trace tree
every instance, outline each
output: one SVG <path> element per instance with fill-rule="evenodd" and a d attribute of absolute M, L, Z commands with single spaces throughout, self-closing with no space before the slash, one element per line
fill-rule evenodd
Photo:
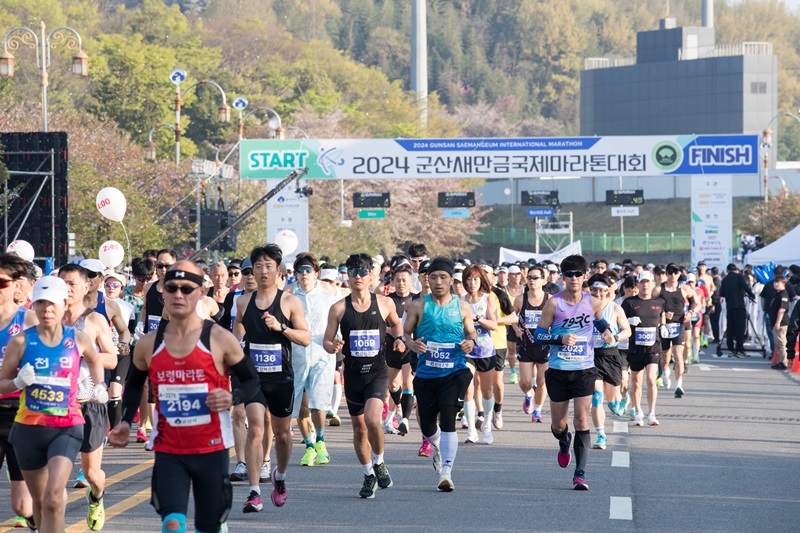
<path fill-rule="evenodd" d="M 763 237 L 765 242 L 770 243 L 786 234 L 800 223 L 800 193 L 791 194 L 783 193 L 777 196 L 769 196 L 769 203 L 759 202 L 752 207 L 746 220 L 738 229 L 744 234 L 759 234 Z"/>

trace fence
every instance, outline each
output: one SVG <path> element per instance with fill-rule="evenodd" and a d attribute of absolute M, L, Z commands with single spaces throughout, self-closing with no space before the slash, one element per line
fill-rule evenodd
<path fill-rule="evenodd" d="M 626 233 L 624 237 L 625 246 L 623 251 L 621 237 L 618 233 L 596 232 L 574 232 L 574 240 L 580 240 L 583 253 L 611 253 L 616 252 L 639 253 L 687 251 L 691 249 L 691 236 L 690 232 L 652 233 Z M 529 250 L 534 250 L 536 237 L 534 228 L 524 228 L 516 229 L 508 228 L 488 227 L 482 229 L 477 239 L 481 245 L 499 245 L 512 248 L 517 247 Z M 546 247 L 540 238 L 540 247 Z"/>

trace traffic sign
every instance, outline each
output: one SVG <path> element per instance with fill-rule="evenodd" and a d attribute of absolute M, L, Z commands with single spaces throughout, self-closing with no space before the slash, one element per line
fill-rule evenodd
<path fill-rule="evenodd" d="M 639 206 L 619 206 L 617 207 L 612 207 L 611 212 L 612 216 L 616 217 L 635 216 L 639 216 Z"/>
<path fill-rule="evenodd" d="M 452 209 L 443 209 L 443 217 L 447 219 L 448 218 L 459 218 L 466 219 L 470 218 L 470 210 L 466 208 L 457 208 Z"/>
<path fill-rule="evenodd" d="M 527 209 L 527 217 L 536 218 L 554 217 L 554 208 L 532 207 Z"/>
<path fill-rule="evenodd" d="M 185 70 L 180 68 L 174 68 L 170 73 L 170 81 L 175 84 L 179 85 L 184 82 L 187 78 L 187 74 Z"/>
<path fill-rule="evenodd" d="M 247 99 L 243 97 L 236 97 L 233 102 L 233 107 L 239 111 L 243 111 L 247 107 L 248 103 Z"/>
<path fill-rule="evenodd" d="M 380 209 L 378 210 L 363 210 L 359 211 L 359 219 L 381 219 L 385 218 L 385 210 Z"/>

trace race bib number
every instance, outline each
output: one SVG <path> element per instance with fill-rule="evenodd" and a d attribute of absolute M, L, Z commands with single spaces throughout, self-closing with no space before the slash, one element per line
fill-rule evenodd
<path fill-rule="evenodd" d="M 682 325 L 681 323 L 667 323 L 666 325 L 668 332 L 666 338 L 677 338 L 680 333 Z"/>
<path fill-rule="evenodd" d="M 257 372 L 262 373 L 277 373 L 282 371 L 282 350 L 280 344 L 260 344 L 250 343 L 250 355 L 256 367 Z"/>
<path fill-rule="evenodd" d="M 651 346 L 655 344 L 656 340 L 656 327 L 651 327 L 645 328 L 637 327 L 635 333 L 634 341 L 636 346 Z"/>
<path fill-rule="evenodd" d="M 380 352 L 380 331 L 376 329 L 371 330 L 352 330 L 350 333 L 349 343 L 351 355 L 353 357 L 367 358 L 376 357 Z"/>
<path fill-rule="evenodd" d="M 425 355 L 425 364 L 430 367 L 437 368 L 454 368 L 455 361 L 456 345 L 453 343 L 444 343 L 428 342 L 426 345 L 427 349 Z"/>
<path fill-rule="evenodd" d="M 153 331 L 157 330 L 160 324 L 162 317 L 155 315 L 148 315 L 147 317 L 148 331 Z"/>
<path fill-rule="evenodd" d="M 588 344 L 588 338 L 585 336 L 578 336 L 575 344 L 571 346 L 560 346 L 556 355 L 561 359 L 569 361 L 583 360 L 589 355 Z"/>
<path fill-rule="evenodd" d="M 70 386 L 70 379 L 66 377 L 42 376 L 36 376 L 35 382 L 27 387 L 25 392 L 26 402 L 26 406 L 29 411 L 59 417 L 67 416 L 68 412 Z"/>
<path fill-rule="evenodd" d="M 206 402 L 208 394 L 208 383 L 203 383 L 183 385 L 160 385 L 158 390 L 159 406 L 159 412 L 172 427 L 188 427 L 211 423 L 211 414 Z"/>
<path fill-rule="evenodd" d="M 524 316 L 524 328 L 531 330 L 535 330 L 538 325 L 542 312 L 541 310 L 526 310 Z"/>

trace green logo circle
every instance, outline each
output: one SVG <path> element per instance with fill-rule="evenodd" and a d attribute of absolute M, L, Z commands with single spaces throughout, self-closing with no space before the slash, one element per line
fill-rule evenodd
<path fill-rule="evenodd" d="M 656 145 L 653 151 L 652 157 L 655 165 L 658 168 L 665 171 L 671 171 L 681 165 L 683 155 L 681 147 L 677 144 L 671 141 L 664 141 Z"/>

